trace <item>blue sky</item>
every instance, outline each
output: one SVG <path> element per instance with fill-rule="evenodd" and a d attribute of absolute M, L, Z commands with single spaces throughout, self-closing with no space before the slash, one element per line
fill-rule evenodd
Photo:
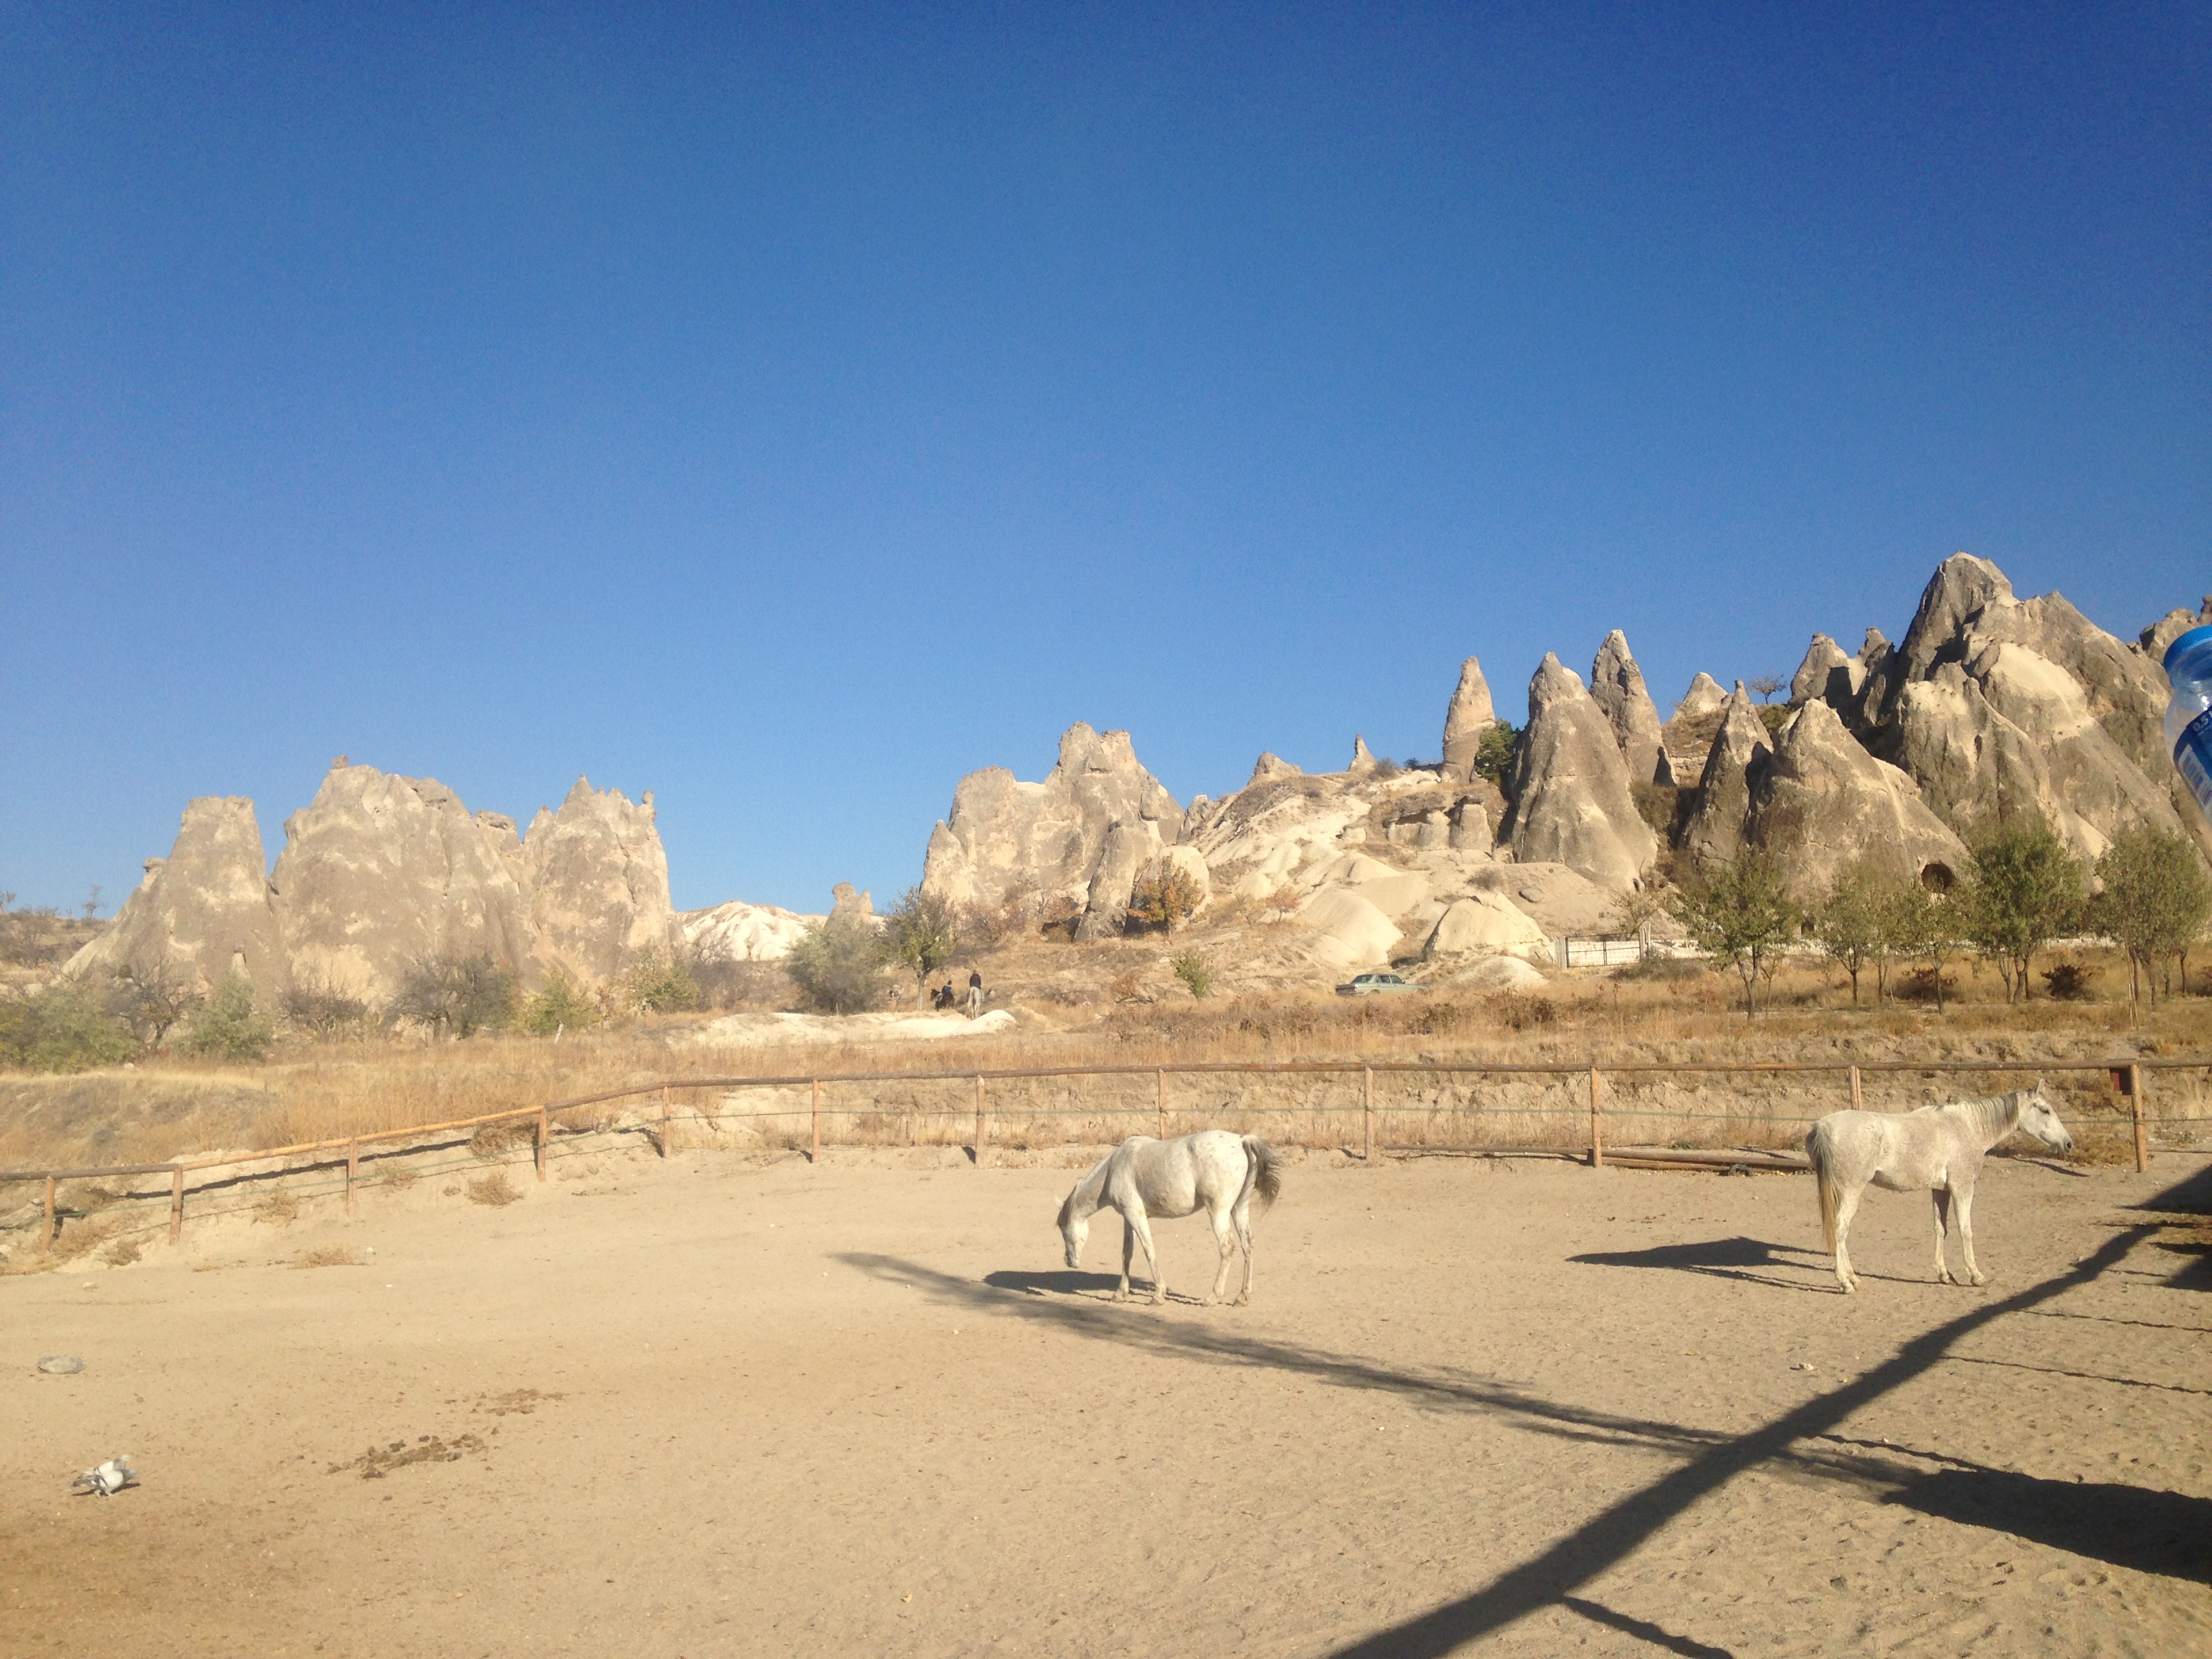
<path fill-rule="evenodd" d="M 1379 753 L 1431 757 L 1460 658 L 1477 653 L 1510 715 L 1546 649 L 1583 672 L 1607 629 L 1623 626 L 1663 702 L 1702 667 L 1723 678 L 1793 669 L 1812 630 L 1899 634 L 1935 562 L 1964 547 L 2124 635 L 2212 589 L 2212 13 L 2203 6 L 1774 7 L 58 7 L 5 3 L 0 33 L 0 883 L 27 902 L 118 902 L 195 794 L 253 796 L 270 856 L 334 754 L 446 781 L 471 805 L 526 816 L 574 779 L 656 794 L 679 906 L 739 896 L 818 909 L 840 878 L 895 894 L 965 770 L 995 763 L 1039 777 L 1070 721 L 1121 727 L 1178 799 L 1237 787 L 1262 747 L 1323 770 L 1363 732 Z"/>

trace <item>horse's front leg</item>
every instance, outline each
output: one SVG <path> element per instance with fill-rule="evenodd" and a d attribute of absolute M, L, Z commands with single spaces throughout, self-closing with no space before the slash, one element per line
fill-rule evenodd
<path fill-rule="evenodd" d="M 1166 1289 L 1146 1217 L 1140 1208 L 1129 1212 L 1127 1218 L 1129 1229 L 1143 1249 L 1154 1286 L 1153 1302 L 1157 1304 L 1164 1303 L 1167 1298 Z"/>
<path fill-rule="evenodd" d="M 1123 1216 L 1123 1242 L 1121 1277 L 1114 1299 L 1117 1301 L 1127 1301 L 1130 1295 L 1130 1273 L 1136 1235 L 1134 1226 L 1126 1212 Z"/>
<path fill-rule="evenodd" d="M 1956 1284 L 1948 1267 L 1945 1255 L 1945 1240 L 1952 1195 L 1948 1188 L 1935 1188 L 1930 1192 L 1934 1219 L 1935 1271 L 1938 1283 Z"/>
<path fill-rule="evenodd" d="M 1974 1255 L 1971 1221 L 1972 1188 L 1970 1184 L 1957 1189 L 1954 1196 L 1954 1210 L 1968 1282 L 1975 1287 L 1986 1284 L 1986 1277 L 1978 1268 Z"/>

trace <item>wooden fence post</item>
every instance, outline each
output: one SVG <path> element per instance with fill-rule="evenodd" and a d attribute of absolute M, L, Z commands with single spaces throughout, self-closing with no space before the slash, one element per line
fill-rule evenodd
<path fill-rule="evenodd" d="M 820 1120 L 822 1085 L 818 1079 L 811 1084 L 811 1164 L 818 1166 L 821 1160 L 821 1133 Z"/>
<path fill-rule="evenodd" d="M 1855 1110 L 1863 1110 L 1863 1100 L 1861 1069 L 1854 1064 L 1850 1069 L 1850 1081 L 1851 1102 L 1851 1109 Z"/>
<path fill-rule="evenodd" d="M 975 1166 L 980 1170 L 983 1166 L 987 1141 L 986 1094 L 984 1076 L 979 1073 L 975 1078 L 976 1114 L 975 1143 Z"/>
<path fill-rule="evenodd" d="M 546 1107 L 541 1106 L 538 1111 L 535 1126 L 534 1158 L 538 1180 L 543 1182 L 547 1179 L 547 1161 L 550 1125 Z"/>
<path fill-rule="evenodd" d="M 2129 1077 L 2136 1167 L 2137 1172 L 2146 1172 L 2150 1165 L 2144 1111 L 2143 1074 L 2140 1063 L 2129 1066 Z"/>
<path fill-rule="evenodd" d="M 181 1165 L 173 1168 L 170 1240 L 173 1245 L 180 1240 L 183 1210 L 184 1188 L 184 1172 Z"/>
<path fill-rule="evenodd" d="M 1168 1139 L 1168 1123 L 1166 1071 L 1163 1068 L 1157 1074 L 1158 1097 L 1158 1138 L 1164 1140 Z"/>
<path fill-rule="evenodd" d="M 669 1155 L 670 1145 L 671 1110 L 669 1086 L 664 1085 L 661 1091 L 661 1103 L 659 1146 L 659 1153 L 664 1159 Z"/>
<path fill-rule="evenodd" d="M 345 1185 L 345 1199 L 347 1212 L 350 1216 L 356 1212 L 356 1183 L 358 1176 L 359 1143 L 356 1137 L 348 1141 Z"/>
<path fill-rule="evenodd" d="M 1371 1065 L 1363 1066 L 1363 1161 L 1371 1165 L 1374 1152 L 1373 1070 Z"/>
<path fill-rule="evenodd" d="M 1599 1068 L 1592 1065 L 1589 1073 L 1590 1120 L 1590 1162 L 1592 1169 L 1601 1169 L 1604 1167 L 1601 1113 L 1601 1081 Z"/>
<path fill-rule="evenodd" d="M 51 1175 L 46 1177 L 44 1188 L 42 1249 L 50 1249 L 58 1233 L 58 1224 L 56 1206 L 56 1179 Z"/>

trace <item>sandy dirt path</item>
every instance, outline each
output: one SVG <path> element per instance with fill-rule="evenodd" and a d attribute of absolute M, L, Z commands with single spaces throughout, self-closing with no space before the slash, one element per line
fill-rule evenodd
<path fill-rule="evenodd" d="M 1984 1291 L 1929 1283 L 1926 1200 L 1870 1194 L 1852 1241 L 1866 1289 L 1845 1299 L 1826 1271 L 1808 1182 L 1429 1160 L 1366 1170 L 1328 1159 L 1292 1165 L 1283 1203 L 1261 1224 L 1257 1300 L 1246 1310 L 1110 1304 L 1119 1228 L 1103 1218 L 1083 1276 L 1062 1270 L 1051 1219 L 1069 1171 L 577 1155 L 507 1208 L 479 1207 L 432 1182 L 274 1227 L 234 1217 L 129 1267 L 0 1280 L 0 1654 L 149 1655 L 1323 1654 L 2142 1654 L 2212 1651 L 2212 1280 L 2136 1206 L 2203 1166 L 2170 1157 L 2149 1176 L 1993 1163 L 1977 1210 Z M 1159 1227 L 1171 1285 L 1203 1291 L 1212 1251 L 1201 1222 Z M 67 1496 L 71 1471 L 127 1449 L 144 1484 L 108 1500 Z M 301 1270 L 282 1263 L 337 1243 L 369 1264 Z M 57 1351 L 84 1357 L 81 1376 L 40 1376 L 33 1362 Z M 427 1454 L 367 1479 L 365 1451 Z"/>

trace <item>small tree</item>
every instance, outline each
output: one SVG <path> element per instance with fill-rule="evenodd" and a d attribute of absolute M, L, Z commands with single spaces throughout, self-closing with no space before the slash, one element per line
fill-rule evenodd
<path fill-rule="evenodd" d="M 143 963 L 127 963 L 118 971 L 110 989 L 110 1010 L 125 1021 L 143 1046 L 151 1048 L 158 1046 L 170 1029 L 188 1015 L 202 1001 L 196 978 L 165 959 L 159 958 Z"/>
<path fill-rule="evenodd" d="M 388 1008 L 392 1016 L 412 1019 L 463 1040 L 481 1029 L 495 1029 L 509 1024 L 514 1017 L 515 989 L 514 974 L 485 953 L 466 957 L 419 957 Z"/>
<path fill-rule="evenodd" d="M 264 1059 L 274 1038 L 270 1024 L 259 1011 L 250 980 L 233 968 L 216 984 L 204 1003 L 194 1012 L 185 1024 L 185 1045 L 194 1054 L 239 1062 L 257 1062 Z"/>
<path fill-rule="evenodd" d="M 1814 935 L 1825 956 L 1849 974 L 1854 1005 L 1860 1001 L 1860 975 L 1870 966 L 1876 971 L 1878 1002 L 1885 988 L 1883 981 L 1891 944 L 1887 919 L 1894 908 L 1893 884 L 1867 860 L 1858 860 L 1839 870 L 1827 896 L 1814 918 Z"/>
<path fill-rule="evenodd" d="M 1962 944 L 1960 902 L 1949 890 L 1935 890 L 1918 881 L 1899 882 L 1893 889 L 1887 930 L 1893 948 L 1899 955 L 1923 962 L 1927 967 L 1939 1012 L 1945 1006 L 1943 969 Z"/>
<path fill-rule="evenodd" d="M 2153 972 L 2158 957 L 2171 954 L 2184 961 L 2185 990 L 2185 953 L 2212 918 L 2212 887 L 2192 847 L 2181 835 L 2140 827 L 2117 835 L 2095 866 L 2102 890 L 2089 908 L 2093 927 L 2122 948 L 2129 962 L 2131 1005 L 2140 998 L 2139 982 L 2147 987 L 2154 1006 L 2158 988 Z"/>
<path fill-rule="evenodd" d="M 1503 789 L 1511 769 L 1522 733 L 1509 722 L 1500 720 L 1485 731 L 1480 738 L 1472 766 L 1473 773 Z"/>
<path fill-rule="evenodd" d="M 671 1012 L 696 1008 L 703 998 L 686 962 L 658 947 L 649 947 L 640 953 L 623 981 L 622 995 L 628 1006 L 642 1012 Z"/>
<path fill-rule="evenodd" d="M 597 1001 L 566 969 L 556 969 L 536 993 L 524 1001 L 519 1022 L 522 1029 L 532 1035 L 550 1036 L 568 1030 L 584 1030 L 598 1024 L 602 1017 Z"/>
<path fill-rule="evenodd" d="M 1771 972 L 1780 953 L 1796 935 L 1802 912 L 1788 893 L 1778 863 L 1764 851 L 1747 849 L 1733 859 L 1692 872 L 1668 908 L 1716 967 L 1732 967 L 1739 975 L 1745 988 L 1747 1018 L 1755 1015 L 1758 979 Z"/>
<path fill-rule="evenodd" d="M 0 1003 L 0 1062 L 53 1072 L 73 1072 L 124 1060 L 134 1052 L 136 1045 L 92 988 L 65 977 L 27 997 Z"/>
<path fill-rule="evenodd" d="M 784 957 L 784 969 L 804 1000 L 817 1010 L 842 1014 L 872 1007 L 882 994 L 883 945 L 872 927 L 852 915 L 833 915 L 822 923 L 805 929 Z"/>
<path fill-rule="evenodd" d="M 1778 675 L 1764 674 L 1747 681 L 1747 687 L 1758 698 L 1761 703 L 1769 702 L 1790 683 Z"/>
<path fill-rule="evenodd" d="M 1195 999 L 1204 999 L 1209 994 L 1212 980 L 1212 969 L 1196 949 L 1186 949 L 1172 958 L 1170 965 L 1175 976 Z"/>
<path fill-rule="evenodd" d="M 305 974 L 294 981 L 281 1000 L 286 1019 L 294 1026 L 326 1039 L 360 1024 L 369 1012 L 366 1003 L 341 991 L 320 976 Z"/>
<path fill-rule="evenodd" d="M 1196 878 L 1176 860 L 1164 857 L 1152 860 L 1139 873 L 1133 886 L 1126 914 L 1145 926 L 1170 933 L 1187 921 L 1196 912 L 1203 896 Z"/>
<path fill-rule="evenodd" d="M 1960 916 L 1966 939 L 1996 964 L 2008 990 L 2008 1003 L 2028 998 L 2032 958 L 2036 951 L 2079 926 L 2084 899 L 2083 867 L 2046 825 L 2016 823 L 1998 830 L 1975 842 L 1968 881 L 1961 897 Z"/>
<path fill-rule="evenodd" d="M 959 920 L 952 905 L 940 896 L 926 892 L 919 885 L 908 888 L 887 918 L 884 938 L 884 951 L 890 958 L 915 975 L 918 1006 L 927 1005 L 927 980 L 951 962 L 959 945 Z"/>

